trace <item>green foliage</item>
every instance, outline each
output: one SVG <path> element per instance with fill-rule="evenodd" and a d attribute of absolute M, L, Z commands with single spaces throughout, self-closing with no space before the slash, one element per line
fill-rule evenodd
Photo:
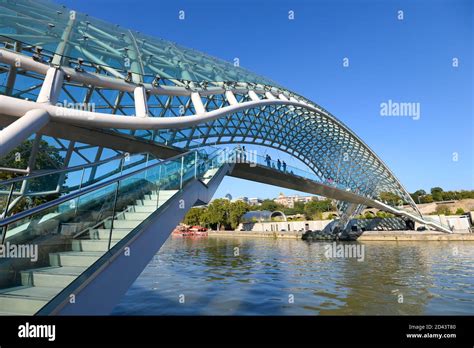
<path fill-rule="evenodd" d="M 446 206 L 437 206 L 435 212 L 439 215 L 451 215 L 451 213 L 450 209 Z"/>
<path fill-rule="evenodd" d="M 386 202 L 390 205 L 399 205 L 399 204 L 402 200 L 399 196 L 391 192 L 381 192 L 379 196 L 382 201 Z"/>
<path fill-rule="evenodd" d="M 305 204 L 304 202 L 295 202 L 293 210 L 294 210 L 294 214 L 304 214 Z"/>
<path fill-rule="evenodd" d="M 323 201 L 311 201 L 305 204 L 304 207 L 304 213 L 306 218 L 308 219 L 321 220 L 322 218 L 322 212 L 331 211 L 333 208 L 331 200 L 325 200 Z"/>
<path fill-rule="evenodd" d="M 217 229 L 219 230 L 222 225 L 226 226 L 230 225 L 229 220 L 229 210 L 230 210 L 229 206 L 231 203 L 226 199 L 216 199 L 209 204 L 204 215 L 204 220 L 206 224 L 210 225 L 213 229 Z"/>
<path fill-rule="evenodd" d="M 378 211 L 376 214 L 377 217 L 382 218 L 389 218 L 394 217 L 394 215 L 390 213 L 382 211 Z"/>
<path fill-rule="evenodd" d="M 368 211 L 364 214 L 364 218 L 367 219 L 373 219 L 375 217 L 374 214 Z"/>
<path fill-rule="evenodd" d="M 454 213 L 457 215 L 461 215 L 465 213 L 464 209 L 460 208 L 457 208 L 456 212 Z"/>
<path fill-rule="evenodd" d="M 423 196 L 420 198 L 420 203 L 430 203 L 434 202 L 433 196 L 430 194 Z"/>
<path fill-rule="evenodd" d="M 210 203 L 207 207 L 197 208 L 191 208 L 184 218 L 183 223 L 190 225 L 200 225 L 212 228 L 213 229 L 220 229 L 223 227 L 226 229 L 235 229 L 239 225 L 241 218 L 249 209 L 249 207 L 247 203 L 240 201 L 234 202 L 230 202 L 226 199 L 216 199 Z"/>
<path fill-rule="evenodd" d="M 233 229 L 237 228 L 240 222 L 241 217 L 247 212 L 249 211 L 249 205 L 246 203 L 242 201 L 236 201 L 238 202 L 231 203 L 229 209 L 230 207 L 229 214 L 229 219 L 230 227 Z"/>
<path fill-rule="evenodd" d="M 416 203 L 429 203 L 442 201 L 457 200 L 465 199 L 474 198 L 474 190 L 449 191 L 445 191 L 440 187 L 434 187 L 430 190 L 430 194 L 426 194 L 425 190 L 418 190 L 410 195 Z"/>
<path fill-rule="evenodd" d="M 200 208 L 192 207 L 186 215 L 183 221 L 185 224 L 190 225 L 200 225 L 204 224 L 204 220 L 203 215 L 204 217 L 205 210 L 204 208 Z"/>
<path fill-rule="evenodd" d="M 285 207 L 277 203 L 270 199 L 265 199 L 260 206 L 258 206 L 254 207 L 254 210 L 264 210 L 273 211 L 285 209 L 283 208 Z"/>
<path fill-rule="evenodd" d="M 415 191 L 414 193 L 410 194 L 411 197 L 415 203 L 421 203 L 421 198 L 426 195 L 426 191 L 422 189 Z"/>
<path fill-rule="evenodd" d="M 50 145 L 42 139 L 39 143 L 39 147 L 36 158 L 34 170 L 55 169 L 61 168 L 64 164 L 64 160 L 60 154 L 58 149 Z M 26 140 L 6 155 L 0 159 L 0 167 L 15 168 L 23 169 L 27 168 L 30 156 L 33 146 L 33 140 Z M 49 191 L 55 189 L 60 174 L 55 175 L 49 175 L 31 180 L 29 184 L 29 189 L 31 192 L 40 191 Z M 44 196 L 29 197 L 18 202 L 9 214 L 12 215 L 27 209 L 29 205 L 36 206 L 57 198 L 59 194 L 53 194 Z M 11 179 L 19 176 L 15 172 L 0 172 L 0 181 Z M 0 207 L 6 203 L 6 195 L 0 198 Z M 19 189 L 16 185 L 15 189 Z"/>

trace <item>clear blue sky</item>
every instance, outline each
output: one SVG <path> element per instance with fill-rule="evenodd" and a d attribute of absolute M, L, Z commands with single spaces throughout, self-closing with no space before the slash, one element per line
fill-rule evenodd
<path fill-rule="evenodd" d="M 267 77 L 323 106 L 354 130 L 386 163 L 409 191 L 437 186 L 447 189 L 474 189 L 473 54 L 473 1 L 408 0 L 404 1 L 316 1 L 198 0 L 63 0 L 56 2 L 90 15 L 151 35 L 161 37 L 229 61 L 238 56 L 241 66 Z M 216 195 L 274 197 L 281 191 L 288 193 L 292 191 L 226 177 Z M 380 117 L 380 104 L 389 100 L 420 103 L 421 117 L 416 121 L 408 117 Z M 179 10 L 184 10 L 187 18 L 183 21 L 178 19 Z M 403 10 L 404 20 L 397 20 L 397 10 Z M 459 58 L 459 67 L 452 68 L 453 57 Z M 349 58 L 349 67 L 344 69 L 342 62 L 344 57 Z M 290 9 L 294 11 L 295 20 L 287 20 Z M 281 155 L 288 163 L 297 165 L 297 161 Z M 275 158 L 279 156 L 272 150 L 266 150 Z M 453 153 L 458 153 L 458 161 L 453 161 Z"/>

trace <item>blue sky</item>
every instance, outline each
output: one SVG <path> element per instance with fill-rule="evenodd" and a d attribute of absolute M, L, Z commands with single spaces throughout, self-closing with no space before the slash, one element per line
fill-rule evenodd
<path fill-rule="evenodd" d="M 164 38 L 228 61 L 238 57 L 242 66 L 254 72 L 265 76 L 321 105 L 335 115 L 359 135 L 391 169 L 409 191 L 437 186 L 447 189 L 474 189 L 473 58 L 473 2 L 469 0 L 461 1 L 418 0 L 396 1 L 317 1 L 303 0 L 269 1 L 241 0 L 237 1 L 183 0 L 168 1 L 158 0 L 64 0 L 58 3 L 88 14 L 147 34 Z M 291 193 L 292 191 L 231 178 L 226 178 L 216 194 L 217 198 L 229 193 L 233 196 L 274 197 L 280 192 Z M 421 112 L 419 121 L 408 117 L 380 117 L 380 104 L 389 101 L 419 103 Z M 271 150 L 261 150 L 259 154 L 270 153 L 274 159 L 279 157 L 294 165 L 299 165 L 297 161 Z M 185 10 L 185 21 L 177 19 L 179 10 Z M 452 66 L 453 58 L 460 60 L 457 69 Z M 294 20 L 287 19 L 289 10 L 294 11 Z M 399 9 L 403 11 L 404 20 L 397 19 Z M 349 67 L 343 67 L 344 57 L 349 58 Z"/>

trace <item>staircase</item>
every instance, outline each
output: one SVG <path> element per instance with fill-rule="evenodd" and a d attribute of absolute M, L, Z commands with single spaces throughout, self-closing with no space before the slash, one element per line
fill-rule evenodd
<path fill-rule="evenodd" d="M 72 240 L 71 251 L 58 252 L 49 254 L 49 260 L 50 266 L 21 271 L 21 286 L 12 287 L 0 290 L 0 315 L 33 315 L 101 257 L 109 248 L 109 239 L 111 230 L 110 247 L 114 245 L 147 218 L 174 195 L 179 190 L 162 190 L 145 195 L 116 216 L 116 220 L 107 219 L 98 224 L 102 228 L 93 228 L 88 230 L 86 234 Z"/>

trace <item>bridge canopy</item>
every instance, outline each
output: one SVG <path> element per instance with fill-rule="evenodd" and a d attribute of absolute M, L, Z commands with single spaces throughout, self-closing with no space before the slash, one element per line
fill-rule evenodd
<path fill-rule="evenodd" d="M 350 128 L 321 106 L 269 79 L 246 70 L 234 62 L 227 62 L 163 39 L 154 37 L 91 17 L 46 0 L 0 0 L 0 37 L 6 47 L 0 56 L 0 71 L 9 75 L 6 83 L 0 87 L 0 115 L 4 118 L 3 125 L 35 108 L 47 109 L 53 121 L 73 126 L 73 132 L 56 130 L 44 133 L 63 145 L 70 133 L 80 133 L 79 127 L 104 131 L 118 137 L 187 150 L 204 146 L 239 143 L 270 147 L 287 153 L 304 163 L 322 182 L 340 187 L 365 197 L 381 200 L 388 194 L 416 209 L 415 204 L 408 193 L 386 165 Z M 61 71 L 54 97 L 46 100 L 41 79 L 50 83 L 48 73 L 53 68 Z M 100 159 L 104 148 L 123 150 L 115 142 L 103 141 L 94 153 L 86 154 L 89 161 Z M 81 153 L 82 148 L 72 145 L 72 152 Z M 65 158 L 64 165 L 68 166 L 67 150 L 64 144 Z M 23 101 L 13 104 L 12 97 Z"/>

